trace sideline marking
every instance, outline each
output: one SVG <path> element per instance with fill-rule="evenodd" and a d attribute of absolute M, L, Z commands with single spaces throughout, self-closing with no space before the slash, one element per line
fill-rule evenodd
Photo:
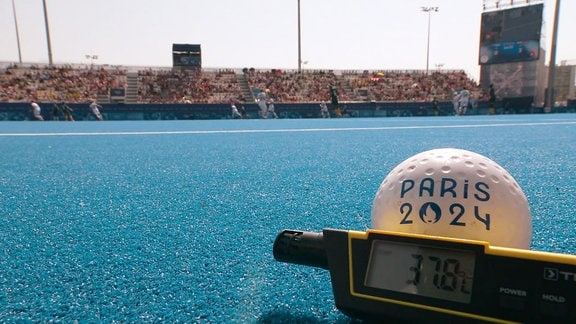
<path fill-rule="evenodd" d="M 216 134 L 239 133 L 261 133 L 304 132 L 342 131 L 364 131 L 387 130 L 422 129 L 475 128 L 500 127 L 535 126 L 566 125 L 576 125 L 576 121 L 563 121 L 561 122 L 547 122 L 525 123 L 486 124 L 441 125 L 399 126 L 367 127 L 337 128 L 314 128 L 292 129 L 234 130 L 202 130 L 180 131 L 145 131 L 123 132 L 117 132 L 63 133 L 0 133 L 0 137 L 27 137 L 50 136 L 106 136 L 129 135 L 167 135 L 190 134 Z"/>

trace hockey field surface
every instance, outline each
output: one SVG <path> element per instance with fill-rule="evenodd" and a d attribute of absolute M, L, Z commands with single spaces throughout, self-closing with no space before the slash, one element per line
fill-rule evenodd
<path fill-rule="evenodd" d="M 385 176 L 400 162 L 425 150 L 452 147 L 477 152 L 497 162 L 515 178 L 528 199 L 533 218 L 532 250 L 576 254 L 576 115 L 568 114 L 381 118 L 173 121 L 0 122 L 0 322 L 123 322 L 250 323 L 350 323 L 349 319 L 335 308 L 328 270 L 276 262 L 271 254 L 275 236 L 284 228 L 320 232 L 324 228 L 363 230 L 370 228 L 370 214 L 374 196 Z"/>

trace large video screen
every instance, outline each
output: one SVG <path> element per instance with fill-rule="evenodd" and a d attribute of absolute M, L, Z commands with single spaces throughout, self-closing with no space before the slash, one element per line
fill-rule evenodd
<path fill-rule="evenodd" d="M 173 66 L 176 67 L 184 67 L 201 68 L 202 64 L 201 55 L 201 46 L 198 44 L 173 44 L 172 48 Z"/>
<path fill-rule="evenodd" d="M 538 60 L 542 22 L 543 4 L 533 5 L 497 11 L 483 13 L 481 21 L 479 64 L 483 65 Z"/>

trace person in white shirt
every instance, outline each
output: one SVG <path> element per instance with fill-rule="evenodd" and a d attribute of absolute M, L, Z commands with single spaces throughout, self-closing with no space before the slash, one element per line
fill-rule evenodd
<path fill-rule="evenodd" d="M 458 90 L 455 90 L 452 94 L 452 101 L 454 109 L 454 113 L 456 116 L 459 115 L 459 110 L 460 94 Z"/>
<path fill-rule="evenodd" d="M 276 120 L 278 117 L 279 116 L 275 113 L 274 100 L 271 98 L 270 98 L 267 103 L 268 115 L 271 114 Z"/>
<path fill-rule="evenodd" d="M 30 105 L 31 105 L 32 114 L 35 120 L 43 121 L 44 120 L 41 114 L 41 109 L 37 102 L 34 100 L 32 100 Z"/>
<path fill-rule="evenodd" d="M 231 103 L 232 119 L 233 119 L 237 118 L 235 117 L 242 118 L 242 116 L 238 110 L 238 109 L 234 103 Z"/>
<path fill-rule="evenodd" d="M 325 102 L 321 102 L 320 105 L 321 110 L 321 114 L 322 118 L 330 118 L 330 116 L 327 105 Z"/>
<path fill-rule="evenodd" d="M 458 114 L 461 115 L 466 115 L 467 110 L 470 100 L 470 92 L 464 89 L 460 91 L 460 93 L 458 105 Z"/>
<path fill-rule="evenodd" d="M 92 100 L 91 105 L 90 103 L 89 107 L 94 116 L 100 121 L 104 120 L 103 119 L 99 109 L 102 108 L 101 106 L 96 103 L 96 100 Z"/>
<path fill-rule="evenodd" d="M 259 108 L 260 108 L 260 117 L 265 119 L 267 118 L 268 110 L 266 100 L 266 92 L 262 91 L 260 91 L 257 96 L 257 100 Z"/>

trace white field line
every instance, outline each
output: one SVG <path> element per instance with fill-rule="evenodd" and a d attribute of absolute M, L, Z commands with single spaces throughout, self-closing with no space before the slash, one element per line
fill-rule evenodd
<path fill-rule="evenodd" d="M 257 129 L 235 130 L 200 130 L 166 131 L 131 131 L 93 132 L 39 133 L 0 133 L 0 137 L 31 137 L 54 136 L 97 136 L 152 135 L 167 135 L 190 134 L 219 134 L 242 133 L 280 133 L 303 132 L 323 132 L 346 131 L 368 131 L 391 130 L 424 129 L 480 128 L 501 127 L 541 126 L 562 125 L 576 125 L 576 121 L 556 121 L 554 122 L 509 123 L 495 124 L 473 124 L 451 125 L 434 125 L 394 126 L 372 127 L 331 128 L 313 128 L 291 129 Z"/>

